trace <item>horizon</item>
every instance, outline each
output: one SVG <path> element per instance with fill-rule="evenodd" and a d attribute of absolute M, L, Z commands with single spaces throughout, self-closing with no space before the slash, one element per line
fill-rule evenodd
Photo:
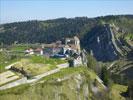
<path fill-rule="evenodd" d="M 49 0 L 51 1 L 46 0 L 42 1 L 42 0 L 37 1 L 33 0 L 26 0 L 22 1 L 12 0 L 1 0 L 0 3 L 0 15 L 1 19 L 0 20 L 0 24 L 3 24 L 17 22 L 29 21 L 36 20 L 42 21 L 55 19 L 62 18 L 67 18 L 84 17 L 93 18 L 97 17 L 113 15 L 133 15 L 133 5 L 132 7 L 133 1 L 127 0 L 128 1 L 118 0 L 115 1 L 111 0 L 98 0 L 91 1 L 82 0 L 84 1 L 75 0 L 69 1 L 63 0 L 65 1 L 55 0 Z"/>
<path fill-rule="evenodd" d="M 64 18 L 68 19 L 81 18 L 85 17 L 90 18 L 95 18 L 102 17 L 115 16 L 133 16 L 133 14 L 121 14 L 119 15 L 115 14 L 117 15 L 112 15 L 98 16 L 94 17 L 82 16 L 68 17 L 70 18 L 65 17 L 61 17 L 50 19 L 43 19 L 45 20 L 41 19 L 43 20 L 39 19 L 41 20 L 37 19 L 26 20 L 18 21 L 10 22 L 4 23 L 0 23 L 0 25 L 6 24 L 17 23 L 22 22 L 35 21 L 43 21 L 54 20 Z"/>

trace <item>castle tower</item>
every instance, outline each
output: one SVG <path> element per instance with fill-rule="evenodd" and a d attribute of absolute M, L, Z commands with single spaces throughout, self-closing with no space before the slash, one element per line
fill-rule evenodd
<path fill-rule="evenodd" d="M 74 36 L 75 45 L 77 49 L 77 51 L 80 55 L 81 50 L 80 49 L 80 41 L 78 37 L 76 36 Z"/>

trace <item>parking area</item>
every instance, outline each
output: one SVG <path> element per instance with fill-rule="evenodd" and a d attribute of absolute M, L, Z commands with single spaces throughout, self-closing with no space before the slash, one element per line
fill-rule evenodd
<path fill-rule="evenodd" d="M 0 73 L 0 85 L 2 85 L 15 80 L 19 78 L 19 76 L 18 76 L 14 73 L 11 71 L 5 71 L 7 72 Z"/>

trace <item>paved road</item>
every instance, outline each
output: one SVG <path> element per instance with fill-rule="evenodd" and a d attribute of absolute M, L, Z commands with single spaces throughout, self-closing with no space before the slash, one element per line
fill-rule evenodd
<path fill-rule="evenodd" d="M 69 66 L 68 63 L 64 63 L 64 64 L 57 65 L 58 68 L 55 69 L 44 73 L 36 76 L 34 77 L 32 78 L 34 79 L 26 80 L 28 79 L 24 77 L 16 81 L 5 85 L 0 87 L 0 90 L 4 90 L 10 88 L 20 85 L 24 84 L 29 83 L 35 82 L 42 78 L 52 74 L 56 73 L 60 71 L 60 69 L 65 68 L 67 68 Z"/>

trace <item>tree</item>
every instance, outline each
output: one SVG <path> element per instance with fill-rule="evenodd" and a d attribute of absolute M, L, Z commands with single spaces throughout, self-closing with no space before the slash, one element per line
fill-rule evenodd
<path fill-rule="evenodd" d="M 127 92 L 130 99 L 131 100 L 133 100 L 133 80 L 128 83 L 128 88 Z"/>
<path fill-rule="evenodd" d="M 104 67 L 102 67 L 101 72 L 101 78 L 106 86 L 110 85 L 109 84 L 109 74 L 107 69 L 104 65 Z"/>
<path fill-rule="evenodd" d="M 87 65 L 89 68 L 94 69 L 96 65 L 96 59 L 92 56 L 88 54 L 87 57 L 88 60 Z"/>
<path fill-rule="evenodd" d="M 74 64 L 73 59 L 69 59 L 69 61 L 68 59 L 69 67 L 74 67 Z"/>
<path fill-rule="evenodd" d="M 101 70 L 98 63 L 97 62 L 97 61 L 94 57 L 89 54 L 87 56 L 87 61 L 88 59 L 87 63 L 87 67 L 92 69 L 93 70 L 99 75 L 100 72 L 99 71 Z"/>

